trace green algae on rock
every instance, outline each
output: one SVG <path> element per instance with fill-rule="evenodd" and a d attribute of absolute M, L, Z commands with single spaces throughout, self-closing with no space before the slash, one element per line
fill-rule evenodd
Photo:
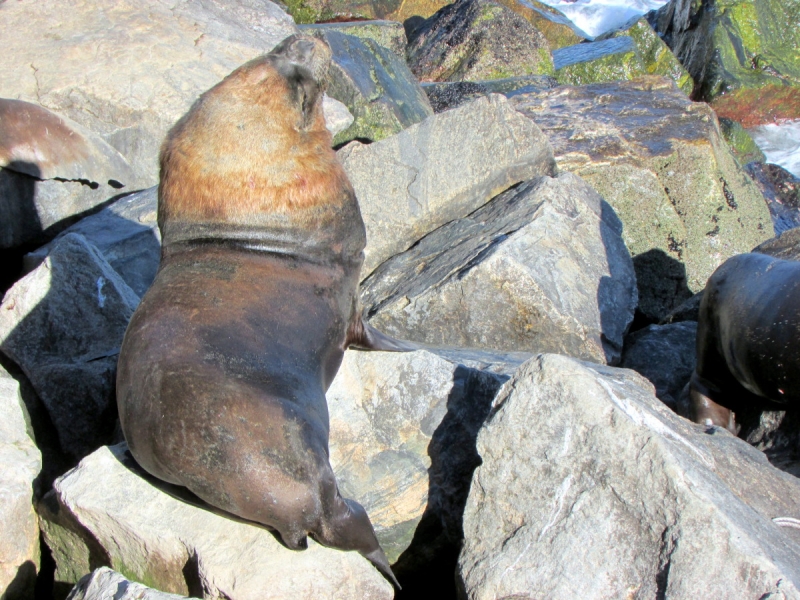
<path fill-rule="evenodd" d="M 551 50 L 579 43 L 589 38 L 588 34 L 581 30 L 561 12 L 554 8 L 536 0 L 496 0 L 530 22 L 547 40 Z"/>
<path fill-rule="evenodd" d="M 553 73 L 553 65 L 548 43 L 544 36 L 527 21 L 509 9 L 488 0 L 458 0 L 453 4 L 444 7 L 414 30 L 410 37 L 407 55 L 412 72 L 422 81 L 461 81 L 499 79 L 527 75 L 547 75 Z"/>
<path fill-rule="evenodd" d="M 354 139 L 377 141 L 392 135 L 431 116 L 433 112 L 427 97 L 404 62 L 396 54 L 369 38 L 360 38 L 329 29 L 319 29 L 313 34 L 325 41 L 332 50 L 332 61 L 329 72 L 327 94 L 346 105 L 356 119 L 351 126 L 334 137 L 334 144 L 338 145 Z"/>
<path fill-rule="evenodd" d="M 721 132 L 734 155 L 742 166 L 754 161 L 761 163 L 767 162 L 764 154 L 756 144 L 748 132 L 738 122 L 723 117 L 719 119 Z"/>
<path fill-rule="evenodd" d="M 551 142 L 559 169 L 579 174 L 603 196 L 615 210 L 624 224 L 623 238 L 634 258 L 640 295 L 639 309 L 648 321 L 657 321 L 694 292 L 702 289 L 711 273 L 729 256 L 747 251 L 772 235 L 773 227 L 762 194 L 735 160 L 721 134 L 714 112 L 704 103 L 692 103 L 669 78 L 647 76 L 636 80 L 576 87 L 566 86 L 542 92 L 513 96 L 509 101 L 538 124 Z"/>
<path fill-rule="evenodd" d="M 623 80 L 628 80 L 646 73 L 644 65 L 636 50 L 633 40 L 629 37 L 620 37 L 602 41 L 582 43 L 553 51 L 554 66 L 556 70 L 555 77 L 560 84 L 576 85 Z"/>
<path fill-rule="evenodd" d="M 313 35 L 318 31 L 325 30 L 334 31 L 360 38 L 373 40 L 380 45 L 390 50 L 404 61 L 407 42 L 405 31 L 402 24 L 396 21 L 380 20 L 369 20 L 367 21 L 360 21 L 336 23 L 324 23 L 304 25 L 299 26 L 300 31 L 309 35 Z"/>
<path fill-rule="evenodd" d="M 728 117 L 749 127 L 777 120 L 800 118 L 800 0 L 674 0 L 648 15 L 649 21 L 696 81 L 694 97 L 711 103 L 719 116 Z"/>
<path fill-rule="evenodd" d="M 641 17 L 633 19 L 618 29 L 603 34 L 597 37 L 596 42 L 625 36 L 630 37 L 643 64 L 646 73 L 652 75 L 659 75 L 671 78 L 677 83 L 678 87 L 686 93 L 691 95 L 694 85 L 692 77 L 654 30 L 645 17 Z"/>

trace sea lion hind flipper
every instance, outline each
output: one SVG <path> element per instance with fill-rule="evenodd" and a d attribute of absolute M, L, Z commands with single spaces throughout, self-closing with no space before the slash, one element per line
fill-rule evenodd
<path fill-rule="evenodd" d="M 351 324 L 348 330 L 345 347 L 352 347 L 363 350 L 406 352 L 414 351 L 423 348 L 419 344 L 405 340 L 399 340 L 376 329 L 363 319 L 362 315 L 356 315 Z"/>

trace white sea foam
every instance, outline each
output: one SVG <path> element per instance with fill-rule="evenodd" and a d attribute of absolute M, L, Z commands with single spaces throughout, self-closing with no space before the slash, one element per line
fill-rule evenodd
<path fill-rule="evenodd" d="M 800 119 L 779 124 L 764 125 L 748 130 L 753 139 L 767 157 L 767 161 L 781 166 L 800 178 Z"/>
<path fill-rule="evenodd" d="M 543 0 L 545 4 L 552 6 L 562 12 L 577 26 L 591 36 L 595 37 L 607 31 L 621 26 L 631 19 L 658 8 L 665 4 L 666 0 L 577 0 L 573 2 L 564 0 Z"/>

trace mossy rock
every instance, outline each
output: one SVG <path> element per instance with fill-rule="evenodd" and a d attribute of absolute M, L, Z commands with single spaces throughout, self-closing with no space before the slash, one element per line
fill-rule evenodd
<path fill-rule="evenodd" d="M 601 41 L 584 43 L 557 50 L 553 53 L 556 80 L 562 84 L 577 85 L 633 79 L 646 73 L 645 65 L 636 50 L 636 46 L 630 37 L 620 37 Z"/>
<path fill-rule="evenodd" d="M 719 118 L 720 128 L 724 138 L 734 155 L 741 165 L 745 165 L 751 162 L 757 162 L 762 163 L 766 162 L 766 157 L 749 134 L 739 123 L 727 118 Z"/>
<path fill-rule="evenodd" d="M 695 80 L 694 98 L 710 102 L 720 117 L 728 117 L 748 127 L 776 120 L 800 118 L 800 0 L 674 0 L 655 12 L 647 14 L 649 21 Z"/>
<path fill-rule="evenodd" d="M 526 0 L 525 4 L 518 0 L 496 0 L 528 21 L 536 29 L 542 33 L 552 50 L 580 43 L 588 39 L 588 35 L 577 27 L 574 23 L 558 10 L 535 0 Z"/>

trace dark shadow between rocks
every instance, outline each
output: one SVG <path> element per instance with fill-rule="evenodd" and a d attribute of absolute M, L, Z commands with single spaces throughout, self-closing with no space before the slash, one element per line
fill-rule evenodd
<path fill-rule="evenodd" d="M 403 589 L 396 594 L 396 600 L 450 600 L 456 598 L 455 575 L 458 557 L 463 541 L 463 515 L 474 471 L 482 462 L 476 448 L 477 435 L 489 413 L 493 399 L 502 384 L 508 377 L 458 366 L 454 374 L 454 384 L 447 401 L 447 412 L 434 433 L 428 447 L 430 457 L 428 503 L 409 546 L 392 567 Z"/>
<path fill-rule="evenodd" d="M 636 276 L 639 302 L 630 330 L 635 331 L 651 324 L 658 323 L 694 294 L 689 290 L 685 265 L 662 250 L 655 248 L 633 257 L 633 263 Z"/>
<path fill-rule="evenodd" d="M 27 224 L 32 235 L 38 237 L 42 235 L 42 227 L 35 204 L 35 194 L 36 178 L 24 175 L 17 171 L 40 173 L 38 165 L 14 160 L 6 167 L 0 168 L 0 212 L 7 223 L 22 222 Z M 5 226 L 0 232 L 0 241 L 5 246 L 14 246 L 0 249 L 0 297 L 4 294 L 20 276 L 23 255 L 37 245 L 33 242 L 17 246 L 9 239 L 2 239 L 7 235 L 13 238 L 12 231 L 4 232 Z"/>

